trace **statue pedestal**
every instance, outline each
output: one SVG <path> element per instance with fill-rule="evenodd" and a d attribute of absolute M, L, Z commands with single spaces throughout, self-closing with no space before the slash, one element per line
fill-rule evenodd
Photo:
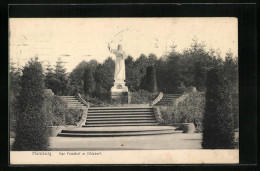
<path fill-rule="evenodd" d="M 128 88 L 129 87 L 125 86 L 125 82 L 115 82 L 113 87 L 111 89 L 111 99 L 114 100 L 119 100 L 123 103 L 128 103 Z"/>

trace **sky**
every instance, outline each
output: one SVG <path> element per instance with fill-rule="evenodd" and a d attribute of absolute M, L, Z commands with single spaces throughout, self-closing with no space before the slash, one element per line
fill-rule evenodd
<path fill-rule="evenodd" d="M 9 18 L 9 57 L 10 61 L 14 62 L 21 67 L 27 63 L 30 58 L 37 56 L 45 67 L 49 62 L 53 66 L 60 57 L 64 63 L 65 67 L 69 73 L 83 60 L 88 61 L 92 59 L 102 62 L 110 55 L 115 60 L 115 56 L 108 51 L 108 42 L 112 48 L 116 48 L 119 43 L 122 44 L 122 48 L 127 54 L 133 56 L 136 60 L 142 53 L 148 55 L 153 52 L 157 57 L 161 57 L 165 52 L 170 50 L 171 43 L 177 44 L 176 51 L 181 52 L 186 48 L 190 47 L 192 40 L 196 37 L 199 42 L 203 42 L 207 45 L 206 49 L 214 48 L 221 50 L 221 56 L 224 58 L 226 51 L 231 50 L 236 57 L 238 54 L 238 27 L 237 18 L 224 17 L 212 18 L 165 18 Z"/>

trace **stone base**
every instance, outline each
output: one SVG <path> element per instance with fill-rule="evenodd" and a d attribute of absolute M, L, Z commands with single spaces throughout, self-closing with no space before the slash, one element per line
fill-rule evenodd
<path fill-rule="evenodd" d="M 126 84 L 124 82 L 122 83 L 114 83 L 114 85 L 111 89 L 111 99 L 119 102 L 120 103 L 128 103 L 128 87 L 124 85 Z"/>

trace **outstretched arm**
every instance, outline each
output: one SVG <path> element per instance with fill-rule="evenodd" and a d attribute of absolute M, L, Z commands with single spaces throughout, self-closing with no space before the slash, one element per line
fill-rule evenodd
<path fill-rule="evenodd" d="M 109 42 L 108 44 L 108 48 L 110 52 L 114 54 L 114 53 L 117 51 L 111 48 Z"/>

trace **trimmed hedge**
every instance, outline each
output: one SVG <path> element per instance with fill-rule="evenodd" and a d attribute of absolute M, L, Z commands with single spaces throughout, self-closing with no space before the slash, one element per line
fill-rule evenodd
<path fill-rule="evenodd" d="M 224 72 L 223 68 L 214 68 L 208 72 L 206 83 L 206 98 L 205 113 L 203 123 L 203 138 L 202 147 L 206 149 L 230 149 L 234 148 L 234 127 L 233 120 L 234 120 L 232 112 L 231 84 Z"/>

